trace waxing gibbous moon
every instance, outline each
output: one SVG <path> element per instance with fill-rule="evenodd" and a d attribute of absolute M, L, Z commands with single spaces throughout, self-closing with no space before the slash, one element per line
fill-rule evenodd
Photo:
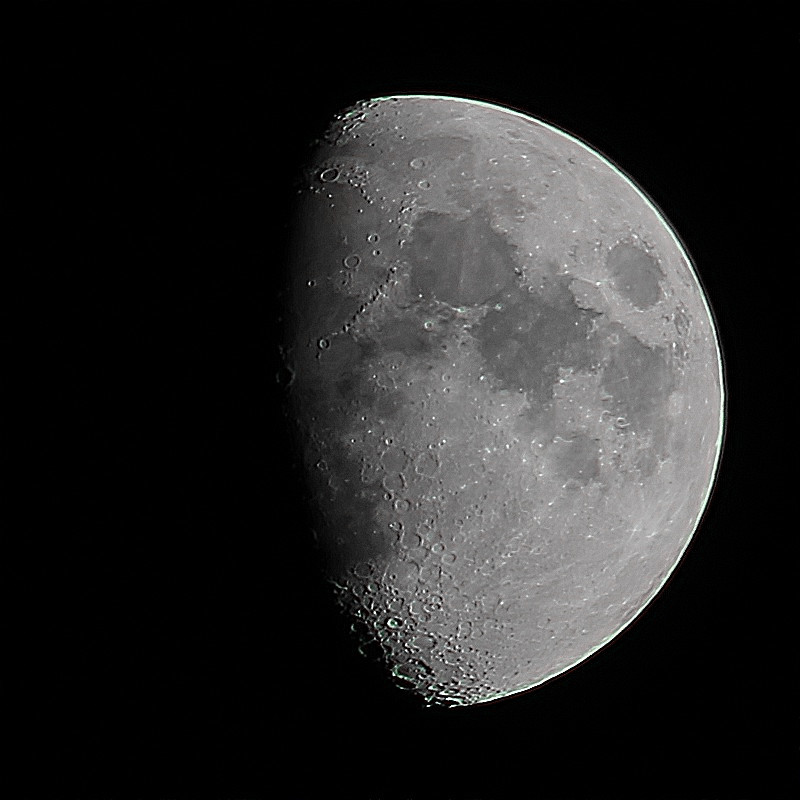
<path fill-rule="evenodd" d="M 531 689 L 575 666 L 623 631 L 665 584 L 693 536 L 709 496 L 720 455 L 724 407 L 721 357 L 711 312 L 690 260 L 669 224 L 639 188 L 607 159 L 571 135 L 517 112 L 477 101 L 435 96 L 398 96 L 363 102 L 337 116 L 312 148 L 301 172 L 283 303 L 287 421 L 294 429 L 332 599 L 351 620 L 360 642 L 385 664 L 390 677 L 432 705 L 467 705 Z"/>

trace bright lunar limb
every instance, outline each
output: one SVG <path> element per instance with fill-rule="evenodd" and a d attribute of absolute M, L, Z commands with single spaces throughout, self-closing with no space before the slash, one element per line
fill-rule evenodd
<path fill-rule="evenodd" d="M 337 117 L 313 150 L 302 174 L 283 305 L 288 412 L 305 467 L 316 533 L 336 599 L 366 646 L 370 645 L 397 682 L 437 706 L 480 703 L 530 689 L 578 664 L 619 634 L 662 588 L 689 543 L 709 497 L 721 450 L 724 402 L 721 358 L 711 313 L 689 258 L 668 223 L 640 189 L 608 160 L 574 137 L 520 113 L 473 100 L 430 96 L 398 96 L 360 103 Z"/>

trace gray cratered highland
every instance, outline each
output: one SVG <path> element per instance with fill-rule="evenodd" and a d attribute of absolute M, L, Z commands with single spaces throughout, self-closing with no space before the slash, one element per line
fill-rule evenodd
<path fill-rule="evenodd" d="M 436 706 L 486 702 L 539 685 L 578 664 L 621 632 L 660 590 L 680 559 L 706 506 L 720 454 L 724 416 L 721 360 L 712 317 L 689 259 L 665 219 L 625 175 L 580 141 L 544 123 L 486 103 L 441 97 L 401 95 L 362 103 L 338 116 L 312 151 L 299 190 L 284 309 L 284 361 L 288 371 L 287 405 L 306 471 L 320 545 L 336 600 L 397 681 Z"/>

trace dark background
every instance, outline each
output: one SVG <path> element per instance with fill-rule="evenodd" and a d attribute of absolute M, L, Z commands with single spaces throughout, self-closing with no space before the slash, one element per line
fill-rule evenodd
<path fill-rule="evenodd" d="M 19 798 L 351 798 L 355 800 L 511 800 L 533 798 L 790 798 L 800 789 L 793 507 L 797 289 L 797 130 L 790 120 L 797 83 L 798 33 L 779 4 L 664 6 L 672 18 L 659 18 L 643 4 L 617 2 L 542 12 L 537 6 L 352 4 L 261 10 L 259 3 L 165 12 L 163 4 L 131 4 L 123 11 L 99 5 L 30 3 L 28 21 L 9 30 L 18 47 L 10 70 L 9 159 L 23 176 L 12 192 L 14 255 L 9 271 L 24 278 L 31 292 L 8 297 L 21 316 L 8 348 L 26 369 L 5 389 L 23 408 L 5 423 L 23 442 L 10 467 L 7 565 L 15 587 L 5 611 L 4 724 L 14 743 L 5 780 L 24 779 Z M 274 337 L 290 178 L 307 142 L 336 111 L 360 99 L 395 93 L 454 94 L 515 107 L 567 129 L 605 153 L 645 189 L 680 233 L 698 269 L 720 327 L 729 395 L 726 446 L 714 493 L 692 546 L 668 586 L 634 625 L 587 663 L 535 691 L 486 706 L 452 711 L 422 709 L 356 656 L 313 570 L 307 523 L 278 406 Z"/>

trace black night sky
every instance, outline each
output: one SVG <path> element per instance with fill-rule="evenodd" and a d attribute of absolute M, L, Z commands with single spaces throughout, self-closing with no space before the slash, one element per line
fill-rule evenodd
<path fill-rule="evenodd" d="M 675 19 L 660 19 L 637 3 L 619 2 L 541 13 L 533 3 L 524 6 L 329 4 L 324 11 L 246 3 L 165 11 L 165 4 L 30 4 L 13 59 L 10 160 L 24 178 L 12 197 L 18 241 L 8 269 L 30 283 L 10 345 L 27 374 L 5 388 L 25 409 L 6 424 L 23 442 L 13 460 L 5 538 L 21 553 L 7 556 L 15 587 L 7 608 L 3 725 L 14 743 L 5 777 L 23 782 L 6 796 L 25 798 L 255 798 L 379 800 L 550 800 L 591 799 L 780 800 L 800 793 L 795 594 L 791 466 L 795 447 L 793 289 L 786 277 L 797 267 L 796 130 L 789 122 L 800 38 L 779 3 L 754 6 L 737 18 L 725 4 L 670 6 Z M 632 627 L 582 666 L 532 692 L 486 706 L 451 711 L 421 708 L 355 654 L 314 570 L 307 515 L 288 461 L 289 443 L 279 414 L 275 333 L 291 177 L 306 144 L 335 112 L 360 99 L 399 93 L 453 94 L 515 107 L 579 135 L 636 179 L 678 230 L 701 275 L 721 332 L 729 400 L 726 444 L 716 486 L 694 543 L 666 588 Z"/>

